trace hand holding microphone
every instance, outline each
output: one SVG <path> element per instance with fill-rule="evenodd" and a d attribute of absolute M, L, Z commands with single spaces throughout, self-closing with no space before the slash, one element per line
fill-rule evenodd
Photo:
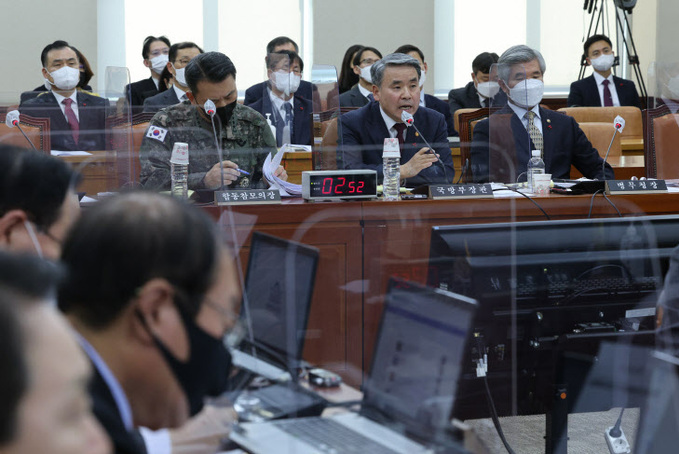
<path fill-rule="evenodd" d="M 445 166 L 436 153 L 434 148 L 430 145 L 424 136 L 419 130 L 415 124 L 413 115 L 408 112 L 403 110 L 401 114 L 401 118 L 404 123 L 408 127 L 413 127 L 425 143 L 429 149 L 429 152 L 434 155 L 441 166 L 444 174 L 445 183 L 449 182 Z M 422 150 L 420 150 L 413 158 L 421 155 Z"/>

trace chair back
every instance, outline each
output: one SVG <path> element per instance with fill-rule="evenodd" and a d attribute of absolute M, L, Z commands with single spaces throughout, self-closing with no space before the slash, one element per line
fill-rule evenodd
<path fill-rule="evenodd" d="M 21 128 L 36 149 L 50 155 L 51 150 L 50 127 L 50 122 L 49 118 L 37 118 L 31 117 L 21 114 L 19 124 Z M 6 112 L 0 115 L 0 144 L 7 144 L 25 148 L 32 148 L 26 139 L 17 127 L 11 128 L 5 124 Z"/>
<path fill-rule="evenodd" d="M 469 183 L 473 180 L 471 168 L 471 146 L 473 135 L 473 131 L 474 127 L 479 121 L 488 117 L 492 111 L 498 110 L 498 108 L 486 108 L 475 109 L 459 109 L 456 113 L 458 120 L 458 130 L 460 138 L 460 163 L 462 175 L 460 181 L 462 183 Z M 467 161 L 470 164 L 466 165 Z"/>
<path fill-rule="evenodd" d="M 604 158 L 610 144 L 611 148 L 608 157 L 618 157 L 622 155 L 621 134 L 615 134 L 615 126 L 611 123 L 589 122 L 582 122 L 578 124 L 582 130 L 602 158 Z"/>
<path fill-rule="evenodd" d="M 460 115 L 465 114 L 472 112 L 474 112 L 479 109 L 477 108 L 462 108 L 456 110 L 453 115 L 453 118 L 455 131 L 460 132 Z"/>
<path fill-rule="evenodd" d="M 621 135 L 623 140 L 640 139 L 644 138 L 643 129 L 642 113 L 639 108 L 632 106 L 622 106 L 618 107 L 572 107 L 562 108 L 557 110 L 572 117 L 579 123 L 584 123 L 599 122 L 612 124 L 618 114 L 625 119 L 626 125 Z"/>
<path fill-rule="evenodd" d="M 119 187 L 132 186 L 138 186 L 141 167 L 140 168 L 139 152 L 143 138 L 150 122 L 154 115 L 153 113 L 140 113 L 133 116 L 130 122 L 120 118 L 112 120 L 111 131 L 111 149 L 115 151 L 118 180 Z"/>
<path fill-rule="evenodd" d="M 650 178 L 669 179 L 675 179 L 679 178 L 679 160 L 676 156 L 676 148 L 679 143 L 679 114 L 670 113 L 666 106 L 661 106 L 660 108 L 648 110 L 646 118 L 645 156 L 646 176 Z"/>

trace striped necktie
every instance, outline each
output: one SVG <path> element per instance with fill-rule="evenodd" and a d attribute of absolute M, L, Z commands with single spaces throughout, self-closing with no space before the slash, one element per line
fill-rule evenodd
<path fill-rule="evenodd" d="M 534 149 L 538 149 L 543 151 L 543 136 L 540 130 L 535 126 L 534 121 L 536 115 L 534 111 L 529 111 L 525 114 L 528 120 L 528 130 L 529 134 L 534 146 Z"/>

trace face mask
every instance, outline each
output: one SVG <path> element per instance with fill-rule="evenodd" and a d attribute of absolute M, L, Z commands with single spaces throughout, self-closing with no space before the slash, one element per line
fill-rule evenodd
<path fill-rule="evenodd" d="M 154 337 L 155 342 L 187 397 L 189 403 L 191 416 L 197 414 L 203 407 L 204 400 L 206 396 L 216 397 L 220 395 L 226 390 L 231 364 L 231 356 L 221 339 L 216 339 L 198 327 L 192 319 L 180 311 L 184 326 L 187 332 L 190 349 L 190 358 L 185 362 L 181 362 L 174 357 L 159 340 Z"/>
<path fill-rule="evenodd" d="M 604 54 L 595 59 L 591 59 L 591 64 L 594 69 L 598 71 L 603 72 L 608 71 L 613 65 L 615 56 L 612 54 Z"/>
<path fill-rule="evenodd" d="M 372 65 L 368 66 L 367 66 L 360 69 L 360 77 L 364 79 L 367 82 L 372 84 L 371 69 Z"/>
<path fill-rule="evenodd" d="M 667 88 L 669 91 L 669 93 L 673 99 L 679 99 L 679 76 L 674 76 L 669 80 L 667 84 Z"/>
<path fill-rule="evenodd" d="M 480 95 L 486 98 L 491 98 L 495 97 L 498 93 L 500 89 L 498 82 L 482 82 L 477 84 L 477 90 Z"/>
<path fill-rule="evenodd" d="M 159 55 L 150 59 L 151 65 L 152 70 L 157 74 L 161 74 L 162 71 L 166 66 L 169 60 L 168 55 Z"/>
<path fill-rule="evenodd" d="M 518 82 L 510 91 L 509 98 L 518 106 L 526 109 L 530 109 L 539 104 L 543 97 L 544 91 L 544 85 L 542 81 L 538 79 L 529 79 Z"/>
<path fill-rule="evenodd" d="M 419 83 L 420 88 L 421 86 L 422 88 L 425 83 L 426 79 L 426 73 L 423 69 L 421 72 Z"/>
<path fill-rule="evenodd" d="M 43 258 L 43 254 L 41 246 L 37 238 L 37 236 L 33 227 L 30 222 L 26 221 L 24 221 L 24 225 L 32 242 L 37 254 L 40 258 Z"/>
<path fill-rule="evenodd" d="M 237 101 L 233 102 L 225 106 L 216 108 L 216 112 L 222 123 L 225 127 L 228 124 L 235 108 Z"/>
<path fill-rule="evenodd" d="M 53 85 L 62 90 L 70 90 L 74 89 L 77 85 L 79 81 L 80 77 L 80 72 L 78 69 L 66 66 L 63 67 L 51 73 L 49 73 L 53 79 Z"/>
<path fill-rule="evenodd" d="M 188 87 L 185 76 L 185 69 L 187 68 L 183 68 L 177 69 L 175 67 L 175 79 L 178 83 L 180 85 L 184 87 Z M 174 69 L 174 64 L 173 67 Z"/>
<path fill-rule="evenodd" d="M 300 85 L 301 77 L 298 75 L 284 71 L 277 71 L 272 73 L 272 77 L 271 81 L 277 90 L 284 93 L 286 97 L 291 94 L 296 92 Z"/>

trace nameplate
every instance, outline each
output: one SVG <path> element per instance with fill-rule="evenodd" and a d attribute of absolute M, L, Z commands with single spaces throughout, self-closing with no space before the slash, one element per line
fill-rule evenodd
<path fill-rule="evenodd" d="M 215 203 L 218 205 L 234 205 L 257 204 L 276 204 L 281 203 L 280 191 L 273 189 L 239 189 L 237 190 L 233 190 L 215 191 Z"/>
<path fill-rule="evenodd" d="M 491 184 L 449 184 L 445 185 L 429 185 L 429 197 L 434 200 L 468 198 L 493 198 L 494 196 L 492 189 Z"/>
<path fill-rule="evenodd" d="M 655 193 L 667 193 L 668 191 L 665 180 L 606 180 L 606 193 L 610 195 L 634 194 Z"/>

